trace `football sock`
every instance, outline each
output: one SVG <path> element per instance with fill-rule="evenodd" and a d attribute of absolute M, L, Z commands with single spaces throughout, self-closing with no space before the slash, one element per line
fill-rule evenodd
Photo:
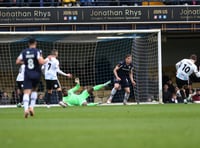
<path fill-rule="evenodd" d="M 34 108 L 37 98 L 37 92 L 32 92 L 31 95 L 30 99 L 31 97 L 30 107 Z"/>
<path fill-rule="evenodd" d="M 98 91 L 99 90 L 105 86 L 111 83 L 111 81 L 109 81 L 103 84 L 100 84 L 93 87 L 94 91 Z"/>
<path fill-rule="evenodd" d="M 104 85 L 102 84 L 98 84 L 100 85 L 97 85 L 93 87 L 94 91 L 97 91 L 104 87 Z"/>
<path fill-rule="evenodd" d="M 111 81 L 108 81 L 102 85 L 106 86 L 111 83 Z"/>
<path fill-rule="evenodd" d="M 109 99 L 113 100 L 112 99 L 116 93 L 117 91 L 114 87 L 111 91 L 111 94 L 109 98 Z"/>
<path fill-rule="evenodd" d="M 23 103 L 23 94 L 20 94 L 19 96 L 20 98 L 19 103 Z"/>
<path fill-rule="evenodd" d="M 186 98 L 185 94 L 183 90 L 180 90 L 180 93 L 182 97 L 182 99 L 185 99 Z"/>
<path fill-rule="evenodd" d="M 62 96 L 62 91 L 58 91 L 58 98 L 59 102 L 62 101 L 63 95 Z"/>
<path fill-rule="evenodd" d="M 96 106 L 100 103 L 88 103 L 87 106 Z"/>
<path fill-rule="evenodd" d="M 130 95 L 130 93 L 125 93 L 124 98 L 126 100 L 128 100 Z"/>
<path fill-rule="evenodd" d="M 24 94 L 23 97 L 24 111 L 28 110 L 29 104 L 29 94 Z"/>

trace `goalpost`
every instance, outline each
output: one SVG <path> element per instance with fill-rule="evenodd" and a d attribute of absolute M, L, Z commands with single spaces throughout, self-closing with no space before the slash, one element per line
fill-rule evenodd
<path fill-rule="evenodd" d="M 162 70 L 161 47 L 161 31 L 156 29 L 154 30 L 121 30 L 99 31 L 63 31 L 57 32 L 53 31 L 39 32 L 0 32 L 0 88 L 1 92 L 7 92 L 10 99 L 13 99 L 13 92 L 16 87 L 16 82 L 15 82 L 19 67 L 15 65 L 15 61 L 20 52 L 28 46 L 27 42 L 30 37 L 35 37 L 38 42 L 38 48 L 41 49 L 44 57 L 48 55 L 52 49 L 57 49 L 59 53 L 60 68 L 65 72 L 72 73 L 75 77 L 79 77 L 83 88 L 106 82 L 109 80 L 113 80 L 113 69 L 118 62 L 124 59 L 125 54 L 132 54 L 134 70 L 134 78 L 137 84 L 133 89 L 131 97 L 137 101 L 143 102 L 147 102 L 155 100 L 161 103 L 162 101 Z M 108 98 L 111 89 L 113 85 L 95 93 L 95 97 L 100 97 Z M 73 81 L 60 75 L 59 79 L 62 86 L 68 88 L 74 85 Z M 40 81 L 44 84 L 44 80 Z"/>

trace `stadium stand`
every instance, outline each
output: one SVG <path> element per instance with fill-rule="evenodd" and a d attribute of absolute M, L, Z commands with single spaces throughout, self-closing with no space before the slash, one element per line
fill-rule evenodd
<path fill-rule="evenodd" d="M 102 6 L 143 6 L 152 5 L 150 6 L 157 5 L 199 5 L 200 3 L 200 1 L 198 0 L 77 0 L 79 1 L 73 0 L 31 0 L 0 0 L 0 6 L 3 7 L 11 7 L 15 6 L 20 7 L 37 7 L 60 6 Z"/>

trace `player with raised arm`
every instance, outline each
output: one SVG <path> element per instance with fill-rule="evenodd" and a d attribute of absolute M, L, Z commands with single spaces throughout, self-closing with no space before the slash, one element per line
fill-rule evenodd
<path fill-rule="evenodd" d="M 53 89 L 56 89 L 58 94 L 58 96 L 59 104 L 62 105 L 62 97 L 63 99 L 61 85 L 60 85 L 57 75 L 57 73 L 70 78 L 73 76 L 69 73 L 68 74 L 64 73 L 61 69 L 60 71 L 59 64 L 59 62 L 57 58 L 58 56 L 58 51 L 55 49 L 54 48 L 51 52 L 51 59 L 46 63 L 42 66 L 42 70 L 44 70 L 44 74 L 46 82 L 47 95 L 47 99 L 46 102 L 48 106 L 51 102 L 52 92 Z"/>
<path fill-rule="evenodd" d="M 187 103 L 185 91 L 184 86 L 188 86 L 189 84 L 189 76 L 194 73 L 197 77 L 200 77 L 200 71 L 198 71 L 197 66 L 195 64 L 197 60 L 197 56 L 194 54 L 193 53 L 190 57 L 190 59 L 184 59 L 178 62 L 177 62 L 175 66 L 177 71 L 176 76 L 176 83 L 178 87 L 180 90 L 181 96 L 184 100 L 184 103 Z"/>
<path fill-rule="evenodd" d="M 125 59 L 117 64 L 113 71 L 114 73 L 115 78 L 114 81 L 114 87 L 111 92 L 111 94 L 107 101 L 108 104 L 111 103 L 113 98 L 117 91 L 118 90 L 122 88 L 120 87 L 124 88 L 125 92 L 123 103 L 125 105 L 126 105 L 130 95 L 130 81 L 134 87 L 136 84 L 133 78 L 133 71 L 132 58 L 131 54 L 129 54 L 125 56 Z"/>
<path fill-rule="evenodd" d="M 17 91 L 20 92 L 20 97 L 17 103 L 17 107 L 21 107 L 23 99 L 23 88 L 24 76 L 25 66 L 26 65 L 22 64 L 19 69 L 19 72 L 16 79 L 17 85 Z"/>
<path fill-rule="evenodd" d="M 67 91 L 63 91 L 64 96 L 63 99 L 63 103 L 66 105 L 62 107 L 69 106 L 95 106 L 99 104 L 100 103 L 89 103 L 87 102 L 87 98 L 91 95 L 93 91 L 97 91 L 111 83 L 111 81 L 105 82 L 107 83 L 97 85 L 93 87 L 89 88 L 85 90 L 80 94 L 75 94 L 76 91 L 80 89 L 80 82 L 78 78 L 75 79 L 76 86 L 71 89 Z"/>
<path fill-rule="evenodd" d="M 28 118 L 29 113 L 32 117 L 34 114 L 34 108 L 37 97 L 36 87 L 40 80 L 41 74 L 41 69 L 40 65 L 44 64 L 49 60 L 44 60 L 42 56 L 41 55 L 40 50 L 36 48 L 37 44 L 37 41 L 33 38 L 32 37 L 29 41 L 29 47 L 23 50 L 20 54 L 16 60 L 16 64 L 25 64 L 24 79 L 23 85 L 24 89 L 23 101 L 24 107 L 24 117 L 27 118 Z M 29 101 L 31 99 L 30 103 L 29 105 Z"/>

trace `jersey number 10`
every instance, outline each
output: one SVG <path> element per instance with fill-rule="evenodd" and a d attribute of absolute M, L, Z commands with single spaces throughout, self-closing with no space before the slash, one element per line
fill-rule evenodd
<path fill-rule="evenodd" d="M 184 64 L 184 66 L 182 70 L 183 71 L 186 73 L 188 73 L 190 71 L 190 67 L 188 66 L 186 65 L 188 64 Z"/>

